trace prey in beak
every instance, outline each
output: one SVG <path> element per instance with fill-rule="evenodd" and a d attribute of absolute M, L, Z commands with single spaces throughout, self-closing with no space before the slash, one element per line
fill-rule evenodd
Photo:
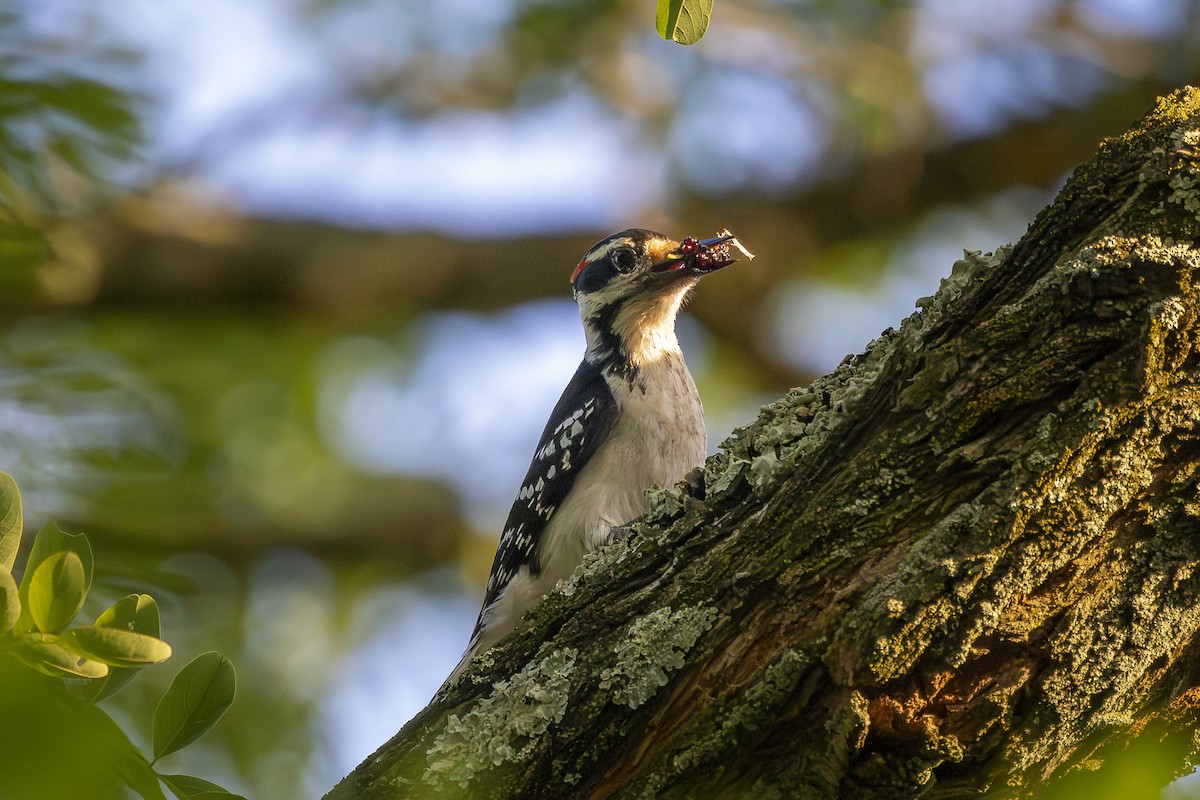
<path fill-rule="evenodd" d="M 714 272 L 736 262 L 736 258 L 731 257 L 730 248 L 737 248 L 749 261 L 755 257 L 728 230 L 724 230 L 715 237 L 699 240 L 694 237 L 686 237 L 676 249 L 668 253 L 663 261 L 654 267 L 655 272 L 674 272 L 682 270 L 687 274 L 699 276 Z"/>

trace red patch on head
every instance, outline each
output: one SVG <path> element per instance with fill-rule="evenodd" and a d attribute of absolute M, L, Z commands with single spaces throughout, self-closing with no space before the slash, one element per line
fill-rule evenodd
<path fill-rule="evenodd" d="M 571 276 L 570 283 L 573 285 L 579 275 L 591 262 L 585 259 L 580 261 Z"/>

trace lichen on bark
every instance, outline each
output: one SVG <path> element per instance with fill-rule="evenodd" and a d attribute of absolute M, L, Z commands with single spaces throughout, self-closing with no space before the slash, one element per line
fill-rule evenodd
<path fill-rule="evenodd" d="M 701 635 L 710 629 L 718 613 L 715 607 L 686 607 L 673 611 L 668 608 L 657 609 L 634 621 L 629 627 L 625 636 L 615 647 L 616 662 L 600 671 L 599 689 L 612 689 L 613 701 L 635 709 L 643 704 L 668 682 L 670 674 L 684 666 L 684 657 Z"/>
<path fill-rule="evenodd" d="M 552 725 L 561 721 L 566 708 L 576 653 L 572 648 L 554 652 L 537 662 L 531 662 L 510 678 L 496 683 L 491 694 L 477 702 L 462 716 L 451 714 L 427 753 L 428 765 L 422 777 L 424 782 L 437 790 L 451 782 L 464 789 L 481 772 L 528 756 Z"/>

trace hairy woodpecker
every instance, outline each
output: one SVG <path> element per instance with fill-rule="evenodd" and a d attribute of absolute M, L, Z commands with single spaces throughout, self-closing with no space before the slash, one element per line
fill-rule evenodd
<path fill-rule="evenodd" d="M 731 264 L 730 244 L 749 254 L 728 231 L 712 239 L 685 238 L 682 243 L 650 230 L 630 229 L 611 235 L 591 248 L 572 273 L 571 283 L 586 335 L 586 350 L 583 360 L 551 413 L 501 536 L 478 619 L 467 650 L 447 682 L 453 681 L 473 656 L 489 648 L 514 628 L 522 615 L 579 565 L 585 555 L 607 543 L 613 529 L 643 515 L 648 509 L 647 489 L 672 484 L 703 463 L 707 449 L 702 404 L 677 342 L 674 324 L 679 307 L 701 276 Z"/>

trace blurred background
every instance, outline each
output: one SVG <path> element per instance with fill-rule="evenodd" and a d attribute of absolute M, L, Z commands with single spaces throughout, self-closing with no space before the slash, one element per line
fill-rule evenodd
<path fill-rule="evenodd" d="M 964 248 L 989 250 L 1017 238 L 1074 166 L 1148 110 L 1156 96 L 1200 78 L 1200 0 L 792 0 L 717 0 L 709 35 L 690 49 L 656 37 L 653 0 L 10 0 L 0 8 L 0 460 L 22 487 L 29 527 L 51 518 L 90 535 L 97 554 L 97 601 L 145 590 L 161 601 L 174 667 L 152 669 L 106 707 L 144 739 L 161 684 L 195 653 L 218 648 L 239 668 L 240 698 L 218 728 L 171 764 L 262 800 L 318 797 L 423 706 L 460 655 L 473 623 L 499 530 L 547 414 L 582 354 L 583 339 L 566 280 L 579 257 L 599 238 L 630 225 L 704 237 L 728 226 L 759 258 L 705 279 L 679 328 L 708 411 L 711 447 L 782 392 L 832 368 L 930 295 Z"/>

